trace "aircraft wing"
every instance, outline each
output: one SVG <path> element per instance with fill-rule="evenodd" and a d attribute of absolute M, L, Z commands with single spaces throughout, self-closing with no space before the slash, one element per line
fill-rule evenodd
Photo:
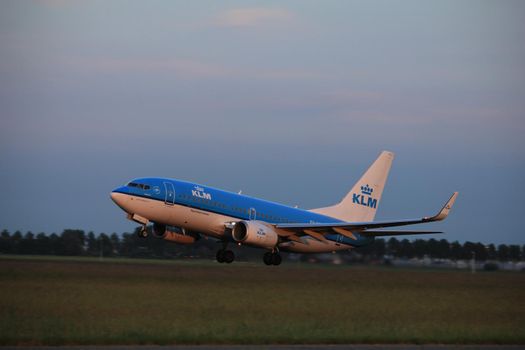
<path fill-rule="evenodd" d="M 411 225 L 444 220 L 448 215 L 457 197 L 458 192 L 454 192 L 450 198 L 438 213 L 433 216 L 416 219 L 412 219 L 392 221 L 362 222 L 344 222 L 322 223 L 296 223 L 276 224 L 275 227 L 282 230 L 291 231 L 299 233 L 301 231 L 308 235 L 320 239 L 319 234 L 335 232 L 355 239 L 351 231 L 358 232 L 363 235 L 374 236 L 378 236 L 418 234 L 441 233 L 434 231 L 371 231 L 371 229 L 375 229 Z"/>
<path fill-rule="evenodd" d="M 386 231 L 364 231 L 359 233 L 362 235 L 368 237 L 377 237 L 388 236 L 407 235 L 430 234 L 441 234 L 444 232 L 440 231 L 394 231 L 388 230 Z"/>

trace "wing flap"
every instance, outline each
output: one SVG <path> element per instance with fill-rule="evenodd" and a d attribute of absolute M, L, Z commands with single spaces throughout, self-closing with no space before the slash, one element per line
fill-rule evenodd
<path fill-rule="evenodd" d="M 430 234 L 441 234 L 444 232 L 440 231 L 364 231 L 360 233 L 364 236 L 371 237 L 393 236 L 402 235 L 409 235 Z"/>
<path fill-rule="evenodd" d="M 333 227 L 332 230 L 339 234 L 343 235 L 344 236 L 353 240 L 357 240 L 357 239 L 353 233 L 344 229 L 335 227 Z"/>
<path fill-rule="evenodd" d="M 305 229 L 301 231 L 305 232 L 304 233 L 312 237 L 317 240 L 322 242 L 325 243 L 327 242 L 327 240 L 321 233 L 311 230 Z"/>
<path fill-rule="evenodd" d="M 299 243 L 303 243 L 303 242 L 297 235 L 293 234 L 290 235 L 285 237 L 289 240 L 294 241 Z"/>

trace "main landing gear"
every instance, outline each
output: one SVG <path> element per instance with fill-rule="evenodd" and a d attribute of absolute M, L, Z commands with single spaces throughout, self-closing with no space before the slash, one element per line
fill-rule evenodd
<path fill-rule="evenodd" d="M 137 232 L 138 237 L 142 238 L 146 238 L 148 236 L 148 232 L 146 226 L 147 225 L 143 225 L 138 233 Z"/>
<path fill-rule="evenodd" d="M 225 249 L 221 249 L 217 251 L 216 258 L 219 263 L 231 263 L 235 260 L 235 256 L 233 252 L 233 251 Z"/>
<path fill-rule="evenodd" d="M 282 261 L 282 259 L 278 251 L 274 251 L 276 252 L 266 252 L 263 256 L 263 260 L 266 265 L 280 265 Z"/>

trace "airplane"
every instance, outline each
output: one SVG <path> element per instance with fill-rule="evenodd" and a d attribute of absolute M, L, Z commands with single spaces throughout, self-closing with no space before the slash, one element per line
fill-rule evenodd
<path fill-rule="evenodd" d="M 309 210 L 302 209 L 194 183 L 166 178 L 138 178 L 112 191 L 110 197 L 127 214 L 127 218 L 141 225 L 138 235 L 143 238 L 148 236 L 148 225 L 152 223 L 152 236 L 181 244 L 192 244 L 203 235 L 218 239 L 222 245 L 215 256 L 219 263 L 231 263 L 236 259 L 233 251 L 227 248 L 229 244 L 246 245 L 264 249 L 263 260 L 266 265 L 279 265 L 282 260 L 279 252 L 318 253 L 352 249 L 372 244 L 375 238 L 385 236 L 443 233 L 439 231 L 424 231 L 384 230 L 382 229 L 444 220 L 448 215 L 459 193 L 455 192 L 437 214 L 416 219 L 387 221 L 374 221 L 394 156 L 391 151 L 383 151 L 341 201 L 335 205 Z"/>

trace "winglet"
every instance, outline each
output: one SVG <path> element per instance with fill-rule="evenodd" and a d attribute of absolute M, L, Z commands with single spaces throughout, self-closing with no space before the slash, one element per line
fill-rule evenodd
<path fill-rule="evenodd" d="M 453 194 L 447 202 L 440 211 L 439 213 L 434 216 L 429 218 L 425 218 L 425 221 L 440 221 L 445 219 L 448 215 L 457 197 L 458 193 L 459 192 L 454 192 Z"/>

